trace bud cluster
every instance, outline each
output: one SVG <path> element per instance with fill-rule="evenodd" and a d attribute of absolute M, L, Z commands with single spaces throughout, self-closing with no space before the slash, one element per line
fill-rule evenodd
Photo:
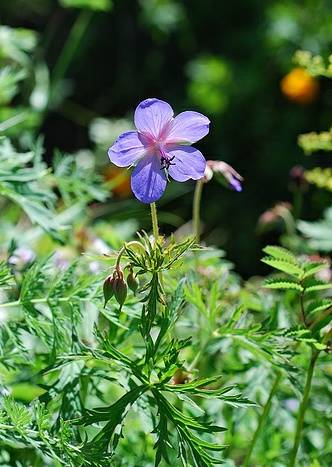
<path fill-rule="evenodd" d="M 113 274 L 107 277 L 103 285 L 104 303 L 104 308 L 113 295 L 120 306 L 120 312 L 125 301 L 127 296 L 128 286 L 135 294 L 139 284 L 131 266 L 129 266 L 129 273 L 127 277 L 127 281 L 125 280 L 123 272 L 120 267 L 117 267 L 113 273 Z"/>

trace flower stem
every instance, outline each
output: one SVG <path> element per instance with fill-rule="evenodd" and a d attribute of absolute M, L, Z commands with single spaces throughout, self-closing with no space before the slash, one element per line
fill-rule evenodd
<path fill-rule="evenodd" d="M 194 194 L 193 207 L 193 229 L 195 238 L 198 244 L 200 240 L 200 232 L 201 228 L 200 221 L 200 206 L 202 194 L 203 186 L 203 181 L 201 180 L 197 180 Z"/>
<path fill-rule="evenodd" d="M 278 374 L 272 387 L 269 395 L 259 419 L 258 424 L 251 443 L 243 463 L 243 467 L 248 467 L 250 464 L 250 459 L 253 451 L 262 429 L 265 423 L 271 408 L 272 400 L 276 392 L 280 382 L 281 378 L 281 373 Z"/>
<path fill-rule="evenodd" d="M 159 235 L 159 231 L 157 213 L 156 205 L 153 201 L 153 203 L 150 203 L 151 213 L 151 217 L 153 230 L 153 234 L 156 242 L 158 241 Z"/>
<path fill-rule="evenodd" d="M 92 11 L 82 10 L 77 17 L 59 57 L 57 61 L 53 70 L 52 77 L 52 89 L 50 93 L 53 94 L 57 85 L 60 81 L 65 75 L 68 68 L 77 50 L 86 31 L 88 25 L 93 15 Z M 55 96 L 51 95 L 51 98 Z"/>
<path fill-rule="evenodd" d="M 305 414 L 308 404 L 314 370 L 318 355 L 319 355 L 319 351 L 313 349 L 309 366 L 307 372 L 306 380 L 303 397 L 299 410 L 297 421 L 296 432 L 293 446 L 290 457 L 289 467 L 294 467 L 295 465 L 297 454 L 301 440 Z"/>

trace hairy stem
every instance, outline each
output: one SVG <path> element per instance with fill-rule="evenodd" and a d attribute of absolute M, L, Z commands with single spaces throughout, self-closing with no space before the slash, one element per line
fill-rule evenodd
<path fill-rule="evenodd" d="M 195 238 L 198 244 L 200 240 L 200 232 L 201 228 L 200 221 L 200 207 L 202 194 L 203 186 L 203 181 L 201 180 L 197 180 L 194 194 L 193 207 L 193 229 Z"/>
<path fill-rule="evenodd" d="M 281 378 L 281 373 L 278 373 L 267 400 L 265 404 L 262 412 L 259 418 L 258 424 L 248 451 L 244 460 L 243 466 L 248 467 L 250 464 L 250 459 L 253 451 L 262 429 L 267 419 L 271 406 L 273 398 L 276 392 L 280 382 Z"/>
<path fill-rule="evenodd" d="M 301 402 L 298 414 L 296 430 L 294 442 L 290 457 L 289 467 L 294 467 L 295 465 L 297 454 L 301 440 L 305 414 L 308 404 L 312 381 L 313 376 L 316 362 L 319 354 L 319 351 L 313 349 L 309 366 L 307 372 L 306 380 L 302 402 Z"/>
<path fill-rule="evenodd" d="M 150 203 L 151 215 L 152 224 L 153 230 L 153 234 L 156 242 L 158 241 L 159 235 L 159 231 L 157 213 L 156 205 L 153 201 L 153 203 Z"/>

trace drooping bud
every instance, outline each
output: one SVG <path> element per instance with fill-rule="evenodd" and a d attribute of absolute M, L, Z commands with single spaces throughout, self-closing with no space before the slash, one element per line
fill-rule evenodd
<path fill-rule="evenodd" d="M 114 275 L 112 276 L 108 276 L 103 285 L 104 303 L 104 307 L 105 309 L 106 305 L 110 299 L 111 299 L 114 294 L 114 282 L 115 280 Z"/>
<path fill-rule="evenodd" d="M 120 311 L 126 299 L 127 295 L 127 285 L 123 277 L 123 273 L 122 272 L 118 272 L 118 274 L 114 281 L 113 289 L 114 291 L 114 295 L 116 299 L 120 306 Z"/>
<path fill-rule="evenodd" d="M 290 177 L 292 184 L 291 188 L 301 191 L 305 191 L 308 187 L 308 183 L 305 177 L 305 169 L 301 166 L 298 165 L 293 167 L 290 171 Z"/>
<path fill-rule="evenodd" d="M 131 269 L 127 277 L 127 282 L 128 286 L 133 293 L 135 294 L 138 288 L 139 284 L 139 283 L 135 275 L 134 274 L 133 270 Z"/>
<path fill-rule="evenodd" d="M 292 207 L 290 203 L 286 202 L 277 203 L 273 208 L 266 211 L 259 217 L 258 222 L 258 226 L 261 228 L 266 229 L 269 225 L 273 224 L 279 220 L 283 219 L 287 221 L 288 217 L 291 215 L 291 211 Z"/>
<path fill-rule="evenodd" d="M 204 178 L 203 181 L 208 182 L 212 178 L 212 174 L 216 176 L 219 181 L 227 187 L 232 189 L 238 192 L 242 192 L 242 187 L 243 177 L 232 167 L 224 161 L 212 160 L 208 160 Z"/>

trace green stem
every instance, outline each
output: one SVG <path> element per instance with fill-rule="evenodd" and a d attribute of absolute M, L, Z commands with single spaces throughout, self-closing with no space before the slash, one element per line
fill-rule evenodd
<path fill-rule="evenodd" d="M 299 219 L 301 214 L 303 197 L 303 192 L 299 189 L 295 189 L 293 197 L 293 216 L 295 220 Z"/>
<path fill-rule="evenodd" d="M 159 231 L 157 213 L 156 204 L 154 203 L 150 203 L 151 213 L 151 217 L 153 230 L 153 234 L 156 242 L 158 241 L 159 235 Z"/>
<path fill-rule="evenodd" d="M 301 402 L 298 414 L 297 422 L 296 431 L 294 442 L 290 457 L 289 467 L 294 467 L 295 465 L 297 454 L 299 447 L 302 435 L 302 429 L 303 429 L 305 413 L 308 405 L 311 387 L 315 366 L 319 353 L 320 352 L 316 350 L 312 350 L 312 354 L 310 362 L 307 373 L 306 380 L 302 402 Z"/>
<path fill-rule="evenodd" d="M 280 382 L 281 378 L 281 373 L 278 374 L 272 387 L 268 398 L 263 409 L 263 411 L 260 416 L 257 427 L 248 451 L 244 460 L 243 466 L 248 467 L 249 465 L 250 459 L 253 451 L 262 429 L 265 423 L 271 408 L 272 400 L 276 392 Z"/>
<path fill-rule="evenodd" d="M 82 10 L 77 17 L 75 22 L 71 29 L 71 30 L 65 44 L 57 61 L 53 70 L 52 79 L 51 100 L 58 83 L 64 77 L 69 66 L 76 52 L 79 47 L 84 34 L 91 19 L 94 12 L 86 10 Z"/>
<path fill-rule="evenodd" d="M 122 246 L 122 247 L 119 251 L 116 262 L 115 268 L 118 270 L 120 269 L 120 261 L 122 256 L 126 249 L 126 247 L 135 246 L 139 247 L 142 251 L 143 249 L 143 253 L 145 253 L 145 250 L 142 244 L 137 241 L 131 241 Z"/>
<path fill-rule="evenodd" d="M 0 303 L 0 308 L 16 307 L 22 305 L 23 302 L 20 300 L 16 300 L 16 301 L 4 303 Z M 33 304 L 48 303 L 49 299 L 49 297 L 45 298 L 35 299 L 33 299 L 26 301 L 29 303 Z M 72 295 L 67 297 L 60 297 L 56 300 L 59 302 L 67 302 L 71 300 L 75 301 L 74 300 Z M 88 298 L 83 298 L 79 300 L 82 301 L 89 301 L 92 299 Z"/>
<path fill-rule="evenodd" d="M 198 244 L 200 240 L 200 232 L 201 228 L 200 221 L 200 208 L 202 193 L 203 187 L 203 183 L 205 183 L 201 180 L 197 180 L 194 194 L 193 207 L 193 229 L 195 238 Z"/>

